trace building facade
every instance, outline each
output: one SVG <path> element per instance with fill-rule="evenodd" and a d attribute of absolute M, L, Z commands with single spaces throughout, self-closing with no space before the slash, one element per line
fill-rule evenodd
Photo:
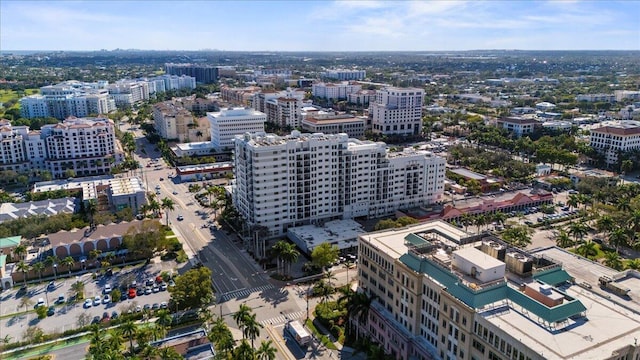
<path fill-rule="evenodd" d="M 575 285 L 576 279 L 550 256 L 538 256 L 510 246 L 492 235 L 472 237 L 455 227 L 437 220 L 414 226 L 365 234 L 359 236 L 359 290 L 373 299 L 365 319 L 351 319 L 351 324 L 361 337 L 373 339 L 395 359 L 464 359 L 487 360 L 504 359 L 531 360 L 554 359 L 633 359 L 638 356 L 640 349 L 630 329 L 637 329 L 639 317 L 636 312 L 632 315 L 614 304 L 619 301 L 612 295 L 600 295 L 596 276 L 583 282 L 584 286 Z M 599 272 L 601 265 L 591 263 L 589 271 Z M 603 332 L 599 326 L 606 326 L 610 331 Z M 615 278 L 624 279 L 624 274 L 618 274 Z"/>
<path fill-rule="evenodd" d="M 184 75 L 194 77 L 196 82 L 207 84 L 216 83 L 218 80 L 218 68 L 215 66 L 200 64 L 178 63 L 166 63 L 165 68 L 166 74 L 179 76 Z"/>
<path fill-rule="evenodd" d="M 235 137 L 235 163 L 236 179 L 233 195 L 235 207 L 250 225 L 266 226 L 269 230 L 269 236 L 281 236 L 291 227 L 337 219 L 349 219 L 365 216 L 376 218 L 394 213 L 399 208 L 424 205 L 437 201 L 443 192 L 445 160 L 430 153 L 411 149 L 396 153 L 387 153 L 385 144 L 351 139 L 346 135 L 304 134 L 294 130 L 289 136 L 283 137 L 271 134 L 246 134 Z"/>
<path fill-rule="evenodd" d="M 219 149 L 231 148 L 234 146 L 235 136 L 247 132 L 253 133 L 258 132 L 264 132 L 264 124 L 267 118 L 264 113 L 248 108 L 229 108 L 223 109 L 219 112 L 207 113 L 207 118 L 210 125 L 211 137 L 211 141 L 214 148 Z"/>
<path fill-rule="evenodd" d="M 372 121 L 372 132 L 387 135 L 417 135 L 421 134 L 422 128 L 422 108 L 424 100 L 424 90 L 415 88 L 385 88 L 377 91 L 375 102 L 371 103 L 369 109 Z"/>
<path fill-rule="evenodd" d="M 61 120 L 71 116 L 82 117 L 86 117 L 92 115 L 97 115 L 106 114 L 116 109 L 115 101 L 109 96 L 109 92 L 107 88 L 109 82 L 101 81 L 94 83 L 87 83 L 71 80 L 54 85 L 45 86 L 40 88 L 40 94 L 25 96 L 19 100 L 21 107 L 21 116 L 27 118 L 53 117 Z"/>
<path fill-rule="evenodd" d="M 153 106 L 153 112 L 154 126 L 161 138 L 168 139 L 176 139 L 179 141 L 189 141 L 189 128 L 197 125 L 191 112 L 184 108 L 176 105 L 171 101 L 165 101 L 167 102 L 158 103 Z"/>
<path fill-rule="evenodd" d="M 519 117 L 513 116 L 515 117 L 507 117 L 498 119 L 496 123 L 497 127 L 502 128 L 512 133 L 516 134 L 517 137 L 520 137 L 524 134 L 528 134 L 532 133 L 535 129 L 542 126 L 542 122 L 529 118 Z"/>
<path fill-rule="evenodd" d="M 640 121 L 625 120 L 623 121 L 610 121 L 602 123 L 602 126 L 590 130 L 590 146 L 604 155 L 606 164 L 610 165 L 618 163 L 618 153 L 638 149 L 640 148 Z"/>
<path fill-rule="evenodd" d="M 112 168 L 123 160 L 123 152 L 119 148 L 115 134 L 115 127 L 113 121 L 105 118 L 71 118 L 65 120 L 61 123 L 42 126 L 40 136 L 44 143 L 46 155 L 45 165 L 54 178 L 64 177 L 69 169 L 77 176 L 87 176 L 105 174 L 109 174 Z"/>
<path fill-rule="evenodd" d="M 9 170 L 15 171 L 20 173 L 28 171 L 31 166 L 27 154 L 25 144 L 29 130 L 27 126 L 17 126 L 13 127 L 8 120 L 0 119 L 0 170 L 4 171 Z"/>
<path fill-rule="evenodd" d="M 322 72 L 322 76 L 327 78 L 334 79 L 342 81 L 355 80 L 364 80 L 366 77 L 366 71 L 364 70 L 335 69 Z"/>
<path fill-rule="evenodd" d="M 318 83 L 312 85 L 312 96 L 322 98 L 329 100 L 347 100 L 349 94 L 355 93 L 361 90 L 362 86 L 359 84 L 347 81 L 339 83 Z"/>
<path fill-rule="evenodd" d="M 367 120 L 367 117 L 357 117 L 351 114 L 337 114 L 319 114 L 307 116 L 303 119 L 301 125 L 302 129 L 311 133 L 317 133 L 332 134 L 345 133 L 352 138 L 363 138 L 365 133 Z"/>

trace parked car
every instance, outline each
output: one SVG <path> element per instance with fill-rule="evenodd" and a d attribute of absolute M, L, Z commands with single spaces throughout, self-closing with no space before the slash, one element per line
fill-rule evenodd
<path fill-rule="evenodd" d="M 47 311 L 47 316 L 53 316 L 55 314 L 55 310 L 54 306 L 50 306 Z"/>
<path fill-rule="evenodd" d="M 108 294 L 111 293 L 112 289 L 111 285 L 110 284 L 106 284 L 104 288 L 104 294 Z"/>
<path fill-rule="evenodd" d="M 93 304 L 93 300 L 91 299 L 86 299 L 83 305 L 84 308 L 88 308 L 92 307 Z"/>
<path fill-rule="evenodd" d="M 100 296 L 98 295 L 97 294 L 94 298 L 93 303 L 94 306 L 97 306 L 101 304 L 102 300 Z"/>
<path fill-rule="evenodd" d="M 111 302 L 111 299 L 109 294 L 105 294 L 102 299 L 102 303 L 105 304 L 109 304 L 107 303 Z"/>
<path fill-rule="evenodd" d="M 152 291 L 151 287 L 147 287 L 144 292 L 147 296 L 148 295 L 152 293 Z"/>
<path fill-rule="evenodd" d="M 184 217 L 181 215 L 180 214 L 177 218 L 178 221 L 180 221 L 184 220 Z"/>
<path fill-rule="evenodd" d="M 65 296 L 62 294 L 60 294 L 55 302 L 57 304 L 63 304 L 65 301 Z"/>
<path fill-rule="evenodd" d="M 131 298 L 135 298 L 136 296 L 136 289 L 132 289 L 134 288 L 130 289 L 129 289 L 128 293 L 128 297 Z"/>
<path fill-rule="evenodd" d="M 95 316 L 92 321 L 91 324 L 96 324 L 100 322 L 101 318 L 99 316 Z"/>
<path fill-rule="evenodd" d="M 160 308 L 163 309 L 167 309 L 168 307 L 168 303 L 166 302 L 161 302 L 160 304 Z"/>
<path fill-rule="evenodd" d="M 37 301 L 37 302 L 34 307 L 36 309 L 40 307 L 40 306 L 44 306 L 45 305 L 45 301 L 44 298 L 39 298 Z"/>

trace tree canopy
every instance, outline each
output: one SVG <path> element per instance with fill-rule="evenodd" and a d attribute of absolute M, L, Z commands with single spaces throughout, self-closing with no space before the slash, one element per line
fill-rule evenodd
<path fill-rule="evenodd" d="M 175 286 L 168 288 L 171 295 L 171 300 L 174 306 L 181 310 L 188 309 L 197 309 L 210 304 L 213 300 L 213 291 L 211 274 L 211 270 L 206 267 L 202 266 L 189 270 L 175 279 Z"/>
<path fill-rule="evenodd" d="M 333 263 L 337 260 L 339 253 L 339 249 L 338 247 L 327 242 L 325 242 L 314 248 L 311 254 L 311 258 L 313 263 L 318 266 L 324 268 Z"/>

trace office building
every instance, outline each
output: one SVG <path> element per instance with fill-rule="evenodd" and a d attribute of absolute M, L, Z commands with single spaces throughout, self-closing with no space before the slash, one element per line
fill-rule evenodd
<path fill-rule="evenodd" d="M 417 135 L 421 134 L 422 128 L 422 109 L 424 98 L 424 90 L 415 88 L 385 88 L 377 91 L 376 97 L 375 101 L 371 103 L 369 109 L 372 122 L 372 132 L 387 135 Z"/>
<path fill-rule="evenodd" d="M 165 66 L 165 70 L 168 75 L 179 75 L 177 76 L 185 75 L 194 77 L 196 82 L 206 84 L 216 83 L 218 80 L 218 68 L 214 66 L 202 64 L 196 64 L 182 63 L 178 64 L 174 63 L 167 63 Z"/>
<path fill-rule="evenodd" d="M 345 82 L 338 83 L 318 83 L 312 85 L 312 95 L 316 97 L 334 101 L 341 100 L 347 100 L 349 94 L 356 93 L 362 89 L 362 85 L 352 82 Z"/>
<path fill-rule="evenodd" d="M 259 132 L 264 132 L 264 124 L 266 121 L 266 114 L 249 108 L 228 108 L 226 109 L 221 109 L 220 112 L 207 113 L 207 118 L 210 124 L 211 138 L 212 146 L 217 149 L 233 148 L 236 135 L 242 134 L 246 132 L 252 133 Z"/>
<path fill-rule="evenodd" d="M 46 155 L 44 165 L 54 178 L 65 177 L 70 171 L 77 176 L 85 176 L 105 174 L 109 174 L 114 166 L 121 162 L 124 155 L 116 140 L 114 124 L 112 120 L 100 118 L 70 118 L 61 123 L 43 126 L 40 130 L 40 138 L 43 142 Z M 31 143 L 34 149 L 38 147 L 37 142 L 34 138 Z"/>
<path fill-rule="evenodd" d="M 366 106 L 368 107 L 371 102 L 375 101 L 376 95 L 376 90 L 360 90 L 356 92 L 349 94 L 347 98 L 348 102 L 360 106 Z"/>
<path fill-rule="evenodd" d="M 624 272 L 620 273 L 557 248 L 547 248 L 531 253 L 512 247 L 491 235 L 470 237 L 460 229 L 438 220 L 419 225 L 359 235 L 359 290 L 374 298 L 364 322 L 350 319 L 360 337 L 375 339 L 386 352 L 397 359 L 466 359 L 485 360 L 506 359 L 531 360 L 554 359 L 634 359 L 640 355 L 640 349 L 635 338 L 640 327 L 639 305 L 624 299 L 628 284 L 637 281 L 635 273 Z M 563 266 L 577 273 L 568 273 Z"/>
<path fill-rule="evenodd" d="M 342 81 L 355 80 L 364 80 L 366 76 L 366 71 L 364 70 L 335 69 L 330 70 L 320 73 L 324 77 L 334 79 Z"/>
<path fill-rule="evenodd" d="M 31 167 L 25 146 L 25 141 L 28 135 L 29 129 L 27 126 L 12 126 L 8 120 L 4 119 L 0 119 L 0 171 L 15 171 L 19 173 L 27 172 Z"/>
<path fill-rule="evenodd" d="M 345 134 L 330 135 L 320 134 L 304 134 L 294 130 L 289 136 L 282 137 L 272 134 L 246 134 L 237 136 L 235 143 L 235 164 L 236 180 L 233 193 L 234 205 L 250 226 L 258 225 L 268 227 L 269 236 L 282 236 L 292 227 L 332 220 L 365 217 L 375 218 L 393 214 L 397 209 L 425 205 L 437 201 L 444 190 L 445 160 L 428 152 L 409 149 L 399 152 L 387 152 L 385 144 L 351 139 Z"/>
<path fill-rule="evenodd" d="M 633 150 L 640 148 L 640 121 L 627 120 L 621 121 L 610 121 L 602 122 L 599 127 L 591 128 L 589 138 L 591 147 L 605 155 L 605 161 L 607 165 L 616 164 L 618 160 L 618 153 Z"/>
<path fill-rule="evenodd" d="M 525 134 L 530 134 L 536 129 L 542 126 L 542 122 L 526 117 L 513 116 L 501 118 L 496 121 L 496 127 L 504 129 L 511 133 L 514 133 L 518 138 Z"/>
<path fill-rule="evenodd" d="M 302 109 L 305 104 L 304 98 L 306 91 L 289 89 L 283 91 L 265 90 L 253 94 L 252 101 L 252 107 L 256 110 L 267 114 L 267 122 L 277 124 L 278 126 L 295 128 L 300 126 L 302 117 Z"/>
<path fill-rule="evenodd" d="M 109 82 L 101 81 L 94 83 L 87 83 L 71 80 L 54 85 L 45 86 L 40 88 L 40 94 L 26 96 L 20 99 L 21 116 L 27 118 L 53 117 L 61 120 L 71 116 L 82 117 L 86 117 L 92 115 L 97 115 L 106 114 L 116 109 L 115 102 L 109 95 L 107 88 Z"/>
<path fill-rule="evenodd" d="M 190 127 L 197 127 L 193 116 L 190 111 L 180 106 L 175 105 L 172 100 L 153 105 L 153 112 L 154 126 L 159 136 L 165 139 L 184 141 L 190 141 L 189 134 Z"/>
<path fill-rule="evenodd" d="M 247 106 L 251 106 L 254 94 L 261 92 L 261 88 L 257 86 L 252 86 L 241 88 L 233 88 L 226 86 L 221 86 L 221 99 L 235 105 Z"/>
<path fill-rule="evenodd" d="M 309 115 L 303 118 L 301 126 L 303 130 L 312 133 L 317 133 L 332 134 L 345 133 L 351 138 L 363 138 L 365 133 L 367 120 L 367 117 L 357 117 L 351 114 L 340 114 L 332 113 L 322 114 L 315 112 L 318 114 Z"/>
<path fill-rule="evenodd" d="M 110 84 L 108 88 L 110 96 L 115 102 L 116 106 L 119 108 L 129 108 L 135 104 L 140 102 L 149 100 L 150 92 L 148 82 L 143 80 L 128 80 L 120 80 L 113 84 Z"/>

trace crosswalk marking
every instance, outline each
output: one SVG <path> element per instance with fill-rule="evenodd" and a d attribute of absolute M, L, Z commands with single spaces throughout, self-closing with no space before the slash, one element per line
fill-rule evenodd
<path fill-rule="evenodd" d="M 265 285 L 248 289 L 244 289 L 236 290 L 225 293 L 221 295 L 222 303 L 238 297 L 244 297 L 256 292 L 260 292 L 266 290 L 272 289 L 275 287 L 271 284 Z"/>
<path fill-rule="evenodd" d="M 272 325 L 276 325 L 285 323 L 290 320 L 297 320 L 307 315 L 305 310 L 286 314 L 280 316 L 265 320 L 259 322 L 263 325 L 267 325 L 268 324 Z"/>

